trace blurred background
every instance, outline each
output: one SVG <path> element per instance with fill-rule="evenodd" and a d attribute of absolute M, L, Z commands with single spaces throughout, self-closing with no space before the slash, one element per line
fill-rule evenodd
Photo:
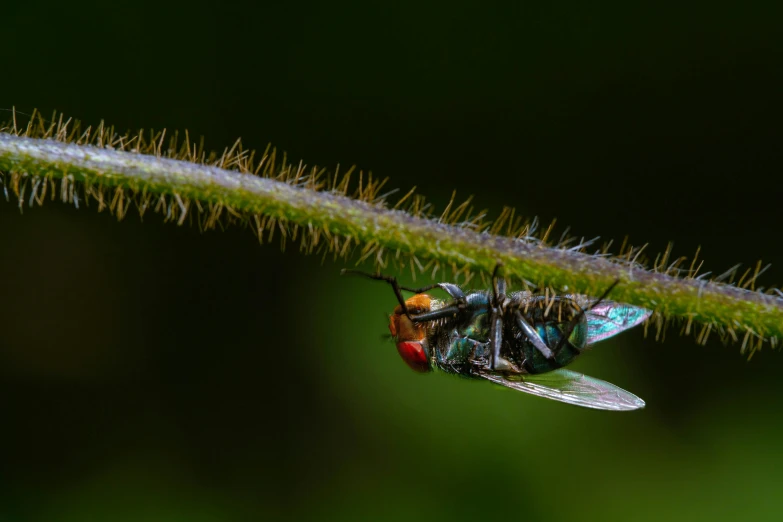
<path fill-rule="evenodd" d="M 480 520 L 485 517 L 526 520 L 781 520 L 783 355 L 767 348 L 750 360 L 714 337 L 703 347 L 671 330 L 663 344 L 635 329 L 599 345 L 571 368 L 608 380 L 645 398 L 648 407 L 631 415 L 590 411 L 443 375 L 419 375 L 409 371 L 384 333 L 395 298 L 386 286 L 337 274 L 344 265 L 259 243 L 243 229 L 204 233 L 131 213 L 123 220 L 54 202 L 20 213 L 14 202 L 0 201 L 0 513 L 2 521 Z M 241 136 L 246 146 L 263 149 L 269 142 L 310 164 L 370 169 L 404 191 L 415 185 L 441 209 L 455 189 L 495 215 L 507 204 L 579 236 L 631 241 L 659 253 L 673 240 L 676 254 L 690 256 L 701 246 L 705 270 L 720 273 L 737 263 L 773 262 L 759 284 L 767 287 L 783 283 L 781 186 L 783 54 L 780 4 L 684 5 L 670 11 L 579 2 L 502 7 L 466 2 L 260 2 L 252 6 L 228 2 L 26 2 L 4 1 L 0 109 L 58 111 L 92 125 L 103 119 L 121 129 L 186 129 L 220 150 Z"/>

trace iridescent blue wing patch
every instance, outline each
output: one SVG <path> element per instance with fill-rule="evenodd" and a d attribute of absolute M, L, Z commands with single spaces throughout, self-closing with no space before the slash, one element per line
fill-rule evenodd
<path fill-rule="evenodd" d="M 534 395 L 578 406 L 595 409 L 615 411 L 629 411 L 643 408 L 645 403 L 642 399 L 633 394 L 607 382 L 564 369 L 559 369 L 547 373 L 532 375 L 522 375 L 505 377 L 499 374 L 481 372 L 480 376 L 494 383 L 513 389 Z"/>
<path fill-rule="evenodd" d="M 587 345 L 606 339 L 635 326 L 643 322 L 650 316 L 652 312 L 646 309 L 625 304 L 609 301 L 603 301 L 586 312 L 588 327 L 588 336 Z"/>

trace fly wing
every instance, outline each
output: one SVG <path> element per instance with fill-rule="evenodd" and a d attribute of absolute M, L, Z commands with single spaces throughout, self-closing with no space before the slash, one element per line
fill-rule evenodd
<path fill-rule="evenodd" d="M 625 304 L 609 301 L 602 301 L 586 312 L 588 327 L 588 336 L 587 345 L 606 339 L 635 326 L 643 322 L 650 316 L 652 312 L 646 309 Z"/>
<path fill-rule="evenodd" d="M 646 405 L 642 399 L 629 392 L 607 382 L 564 369 L 559 369 L 547 373 L 532 375 L 523 375 L 507 378 L 498 374 L 482 372 L 480 376 L 490 381 L 512 389 L 566 403 L 589 408 L 614 411 L 629 411 L 642 408 Z"/>

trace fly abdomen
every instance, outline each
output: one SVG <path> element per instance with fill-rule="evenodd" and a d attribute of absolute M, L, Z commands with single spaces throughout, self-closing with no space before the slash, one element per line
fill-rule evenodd
<path fill-rule="evenodd" d="M 564 339 L 565 331 L 568 327 L 568 323 L 551 321 L 537 324 L 533 327 L 544 342 L 554 353 L 553 358 L 547 358 L 524 336 L 518 335 L 514 337 L 515 341 L 520 344 L 524 355 L 523 367 L 528 373 L 535 374 L 544 373 L 564 367 L 571 363 L 584 349 L 585 344 L 587 326 L 585 322 L 581 321 L 574 326 L 567 339 Z"/>

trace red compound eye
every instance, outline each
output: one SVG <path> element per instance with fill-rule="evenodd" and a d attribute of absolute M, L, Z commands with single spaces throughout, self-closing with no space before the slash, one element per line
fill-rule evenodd
<path fill-rule="evenodd" d="M 426 372 L 430 371 L 430 367 L 427 355 L 422 342 L 410 341 L 397 343 L 397 348 L 400 355 L 410 368 L 418 372 Z"/>

